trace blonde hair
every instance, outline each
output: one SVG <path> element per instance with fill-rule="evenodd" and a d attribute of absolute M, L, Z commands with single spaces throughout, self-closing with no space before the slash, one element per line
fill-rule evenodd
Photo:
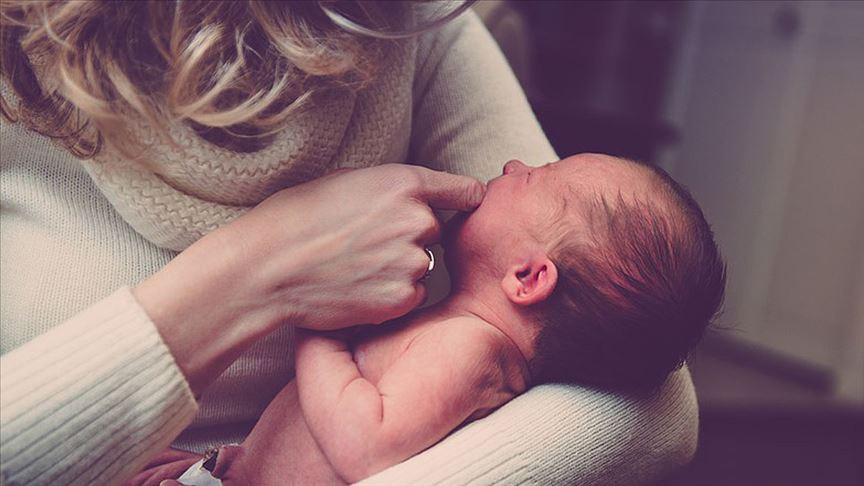
<path fill-rule="evenodd" d="M 0 72 L 18 97 L 17 107 L 0 94 L 0 110 L 5 117 L 55 139 L 78 158 L 90 158 L 99 152 L 104 141 L 129 153 L 128 147 L 138 146 L 129 133 L 129 119 L 138 116 L 149 122 L 171 141 L 165 129 L 169 122 L 181 121 L 193 127 L 201 137 L 226 148 L 249 153 L 265 146 L 281 122 L 322 87 L 338 85 L 359 89 L 375 76 L 387 39 L 412 35 L 386 26 L 398 3 L 367 1 L 273 2 L 262 0 L 239 2 L 141 0 L 127 1 L 0 0 Z M 361 30 L 380 31 L 383 35 L 369 35 Z"/>

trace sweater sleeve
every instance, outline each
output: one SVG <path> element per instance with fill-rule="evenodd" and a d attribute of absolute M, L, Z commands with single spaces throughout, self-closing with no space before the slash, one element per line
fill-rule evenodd
<path fill-rule="evenodd" d="M 0 357 L 0 454 L 2 458 L 0 480 L 5 486 L 63 484 L 118 484 L 144 466 L 149 458 L 166 447 L 192 420 L 197 410 L 196 402 L 181 372 L 152 322 L 135 300 L 128 287 L 124 287 L 39 337 Z"/>
<path fill-rule="evenodd" d="M 541 129 L 518 82 L 497 45 L 474 12 L 469 11 L 440 29 L 421 37 L 418 44 L 414 85 L 414 100 L 409 158 L 411 162 L 450 172 L 475 176 L 484 181 L 499 175 L 505 162 L 516 157 L 529 165 L 542 165 L 558 158 Z"/>
<path fill-rule="evenodd" d="M 362 486 L 382 486 L 390 484 L 437 485 L 491 484 L 502 485 L 541 484 L 577 484 L 581 486 L 648 485 L 689 461 L 695 453 L 698 423 L 695 396 L 687 368 L 673 374 L 657 394 L 650 397 L 634 398 L 563 385 L 545 385 L 534 388 L 513 400 L 489 416 L 460 429 L 429 450 L 358 483 Z"/>

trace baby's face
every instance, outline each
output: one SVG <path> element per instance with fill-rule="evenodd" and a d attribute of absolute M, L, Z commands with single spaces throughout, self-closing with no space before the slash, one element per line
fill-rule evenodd
<path fill-rule="evenodd" d="M 588 198 L 601 194 L 613 199 L 619 194 L 639 194 L 647 190 L 650 178 L 648 170 L 626 160 L 599 154 L 580 154 L 540 167 L 529 167 L 515 159 L 504 165 L 503 174 L 489 182 L 484 200 L 473 213 L 456 219 L 447 227 L 446 244 L 448 251 L 457 253 L 459 259 L 486 260 L 506 255 L 508 251 L 522 251 L 527 245 L 552 244 L 548 239 L 552 228 L 562 225 L 562 218 L 566 215 L 566 225 L 587 225 Z"/>

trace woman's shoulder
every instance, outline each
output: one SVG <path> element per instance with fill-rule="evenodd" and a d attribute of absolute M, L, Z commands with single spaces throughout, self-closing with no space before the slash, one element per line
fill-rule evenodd
<path fill-rule="evenodd" d="M 419 35 L 417 40 L 418 50 L 418 67 L 429 63 L 430 58 L 434 60 L 449 54 L 461 54 L 447 51 L 457 40 L 464 38 L 477 39 L 484 35 L 485 29 L 482 22 L 474 11 L 469 9 L 454 19 L 437 28 Z M 427 25 L 440 17 L 440 13 L 436 15 L 436 11 L 434 5 L 423 5 L 418 7 L 415 16 L 415 26 Z"/>

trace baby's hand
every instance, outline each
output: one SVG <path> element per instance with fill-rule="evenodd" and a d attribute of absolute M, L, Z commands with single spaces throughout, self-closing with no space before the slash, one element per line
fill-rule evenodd
<path fill-rule="evenodd" d="M 201 455 L 190 452 L 172 448 L 168 448 L 155 457 L 146 465 L 144 470 L 125 482 L 123 486 L 150 486 L 161 485 L 164 480 L 169 479 L 177 478 L 182 474 L 191 466 L 201 459 Z"/>
<path fill-rule="evenodd" d="M 245 449 L 238 445 L 226 445 L 221 447 L 205 461 L 203 465 L 197 466 L 193 474 L 198 474 L 209 481 L 208 475 L 219 480 L 223 486 L 244 486 L 251 485 L 247 472 L 249 467 L 256 467 L 261 464 L 250 464 L 255 458 L 245 453 Z M 169 479 L 158 482 L 158 486 L 184 486 L 179 480 Z M 186 484 L 200 484 L 202 483 L 186 481 Z M 185 474 L 180 479 L 192 479 Z M 200 462 L 201 457 L 196 455 Z"/>

